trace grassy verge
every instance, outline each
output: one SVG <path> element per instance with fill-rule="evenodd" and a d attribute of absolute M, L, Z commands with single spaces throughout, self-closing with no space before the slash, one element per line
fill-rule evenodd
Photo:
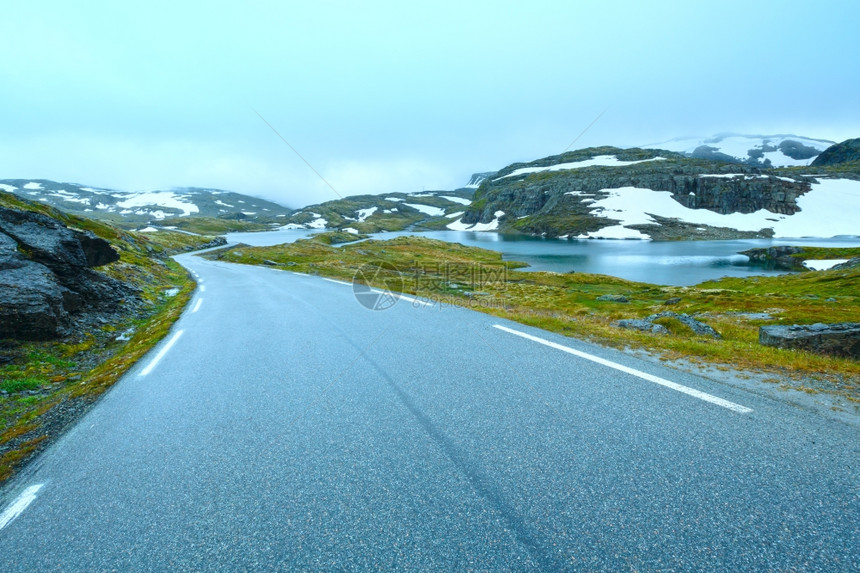
<path fill-rule="evenodd" d="M 42 342 L 25 342 L 0 339 L 0 484 L 6 480 L 28 460 L 62 434 L 63 430 L 76 420 L 140 358 L 160 340 L 179 316 L 193 293 L 195 285 L 185 270 L 168 256 L 172 254 L 199 247 L 214 239 L 178 233 L 129 233 L 100 222 L 70 216 L 45 206 L 23 201 L 5 193 L 0 193 L 0 204 L 9 207 L 42 212 L 62 221 L 70 227 L 91 231 L 110 242 L 120 253 L 120 260 L 96 270 L 136 286 L 139 299 L 119 322 L 105 323 L 61 340 Z"/>
<path fill-rule="evenodd" d="M 211 252 L 207 257 L 245 264 L 278 264 L 295 271 L 351 280 L 363 264 L 387 264 L 377 276 L 378 286 L 400 285 L 402 291 L 444 303 L 460 305 L 555 332 L 621 348 L 646 349 L 668 360 L 682 359 L 706 365 L 768 374 L 783 387 L 834 394 L 860 405 L 860 363 L 852 360 L 758 345 L 758 328 L 767 324 L 800 324 L 855 321 L 860 314 L 860 269 L 815 272 L 771 277 L 727 278 L 690 287 L 669 287 L 628 281 L 614 277 L 574 273 L 517 272 L 518 263 L 502 261 L 500 253 L 418 237 L 401 237 L 385 241 L 371 240 L 335 248 L 310 240 L 272 247 L 242 247 Z M 692 315 L 719 331 L 721 339 L 697 335 L 677 321 L 663 320 L 670 334 L 660 335 L 618 328 L 618 319 L 641 318 L 666 310 Z"/>

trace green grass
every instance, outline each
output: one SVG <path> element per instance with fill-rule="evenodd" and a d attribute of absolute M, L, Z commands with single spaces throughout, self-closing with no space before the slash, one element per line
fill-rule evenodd
<path fill-rule="evenodd" d="M 232 219 L 226 219 L 211 217 L 178 217 L 162 220 L 159 225 L 166 227 L 175 227 L 181 230 L 202 235 L 219 235 L 230 232 L 247 232 L 271 230 L 272 226 L 263 223 Z"/>
<path fill-rule="evenodd" d="M 310 240 L 323 244 L 330 245 L 348 243 L 366 239 L 370 236 L 369 235 L 363 234 L 355 234 L 350 232 L 340 231 L 331 231 L 327 232 L 314 234 L 309 237 Z"/>
<path fill-rule="evenodd" d="M 34 377 L 25 377 L 23 378 L 0 379 L 0 391 L 6 392 L 12 394 L 32 390 L 36 390 L 48 384 L 46 379 Z"/>

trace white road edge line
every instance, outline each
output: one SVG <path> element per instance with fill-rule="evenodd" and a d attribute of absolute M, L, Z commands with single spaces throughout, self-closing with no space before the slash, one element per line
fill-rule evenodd
<path fill-rule="evenodd" d="M 434 306 L 435 303 L 428 302 L 402 295 L 399 297 L 404 300 L 413 304 L 417 304 L 425 306 Z"/>
<path fill-rule="evenodd" d="M 0 516 L 0 531 L 4 528 L 22 513 L 36 498 L 37 492 L 42 488 L 44 484 L 38 484 L 29 487 L 17 497 L 15 501 L 7 507 L 5 511 Z"/>
<path fill-rule="evenodd" d="M 413 304 L 419 304 L 425 306 L 434 306 L 434 303 L 430 303 L 426 302 L 401 294 L 399 298 Z M 324 280 L 334 283 L 349 286 L 353 286 L 353 284 L 342 281 L 324 277 L 320 277 Z M 371 289 L 372 292 L 379 294 L 386 294 L 386 292 L 375 289 Z"/>
<path fill-rule="evenodd" d="M 602 358 L 522 332 L 499 325 L 493 325 L 493 327 L 509 333 L 579 357 L 640 378 L 688 395 L 742 414 L 751 413 L 752 409 L 706 393 L 670 381 Z"/>
<path fill-rule="evenodd" d="M 148 365 L 139 374 L 140 377 L 148 375 L 157 364 L 167 353 L 184 332 L 184 330 L 178 330 L 170 340 L 158 353 Z"/>
<path fill-rule="evenodd" d="M 435 303 L 426 302 L 401 294 L 398 297 L 398 298 L 410 303 L 415 304 L 419 304 L 425 306 L 434 306 Z M 371 293 L 372 292 L 379 294 L 389 294 L 383 291 L 376 289 L 371 289 Z"/>
<path fill-rule="evenodd" d="M 198 299 L 194 307 L 191 312 L 194 313 L 196 313 L 199 309 L 203 301 L 203 299 L 201 298 L 199 299 Z"/>
<path fill-rule="evenodd" d="M 351 285 L 353 284 L 342 281 L 334 279 L 322 277 L 326 281 L 334 283 L 349 286 L 353 286 Z"/>
<path fill-rule="evenodd" d="M 200 284 L 199 289 L 201 293 L 205 292 L 206 288 L 205 285 L 201 285 Z"/>

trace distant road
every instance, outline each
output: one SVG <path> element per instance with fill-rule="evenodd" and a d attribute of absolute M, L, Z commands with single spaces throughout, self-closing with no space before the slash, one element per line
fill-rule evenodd
<path fill-rule="evenodd" d="M 185 254 L 180 261 L 200 276 L 200 288 L 171 334 L 104 397 L 78 425 L 17 479 L 0 503 L 0 571 L 498 571 L 639 571 L 860 570 L 860 433 L 857 428 L 762 396 L 638 360 L 625 354 L 462 309 L 425 307 L 402 300 L 386 311 L 371 311 L 357 302 L 349 286 L 311 276 L 209 261 Z"/>

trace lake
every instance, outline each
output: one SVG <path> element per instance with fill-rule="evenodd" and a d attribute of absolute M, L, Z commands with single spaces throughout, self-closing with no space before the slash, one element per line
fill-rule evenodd
<path fill-rule="evenodd" d="M 490 232 L 438 231 L 434 232 L 401 232 L 376 234 L 373 238 L 386 239 L 404 235 L 423 236 L 502 252 L 506 260 L 522 261 L 530 265 L 526 270 L 549 271 L 563 273 L 574 271 L 615 276 L 631 280 L 663 285 L 686 286 L 727 276 L 738 277 L 785 274 L 777 271 L 749 265 L 747 257 L 737 253 L 747 249 L 780 245 L 845 247 L 860 247 L 860 237 L 849 237 L 826 239 L 768 239 L 713 241 L 678 241 L 669 242 L 626 240 L 576 240 L 550 239 L 520 235 L 509 235 Z M 227 235 L 228 242 L 262 246 L 289 243 L 321 230 L 283 230 L 255 233 L 231 233 Z"/>

